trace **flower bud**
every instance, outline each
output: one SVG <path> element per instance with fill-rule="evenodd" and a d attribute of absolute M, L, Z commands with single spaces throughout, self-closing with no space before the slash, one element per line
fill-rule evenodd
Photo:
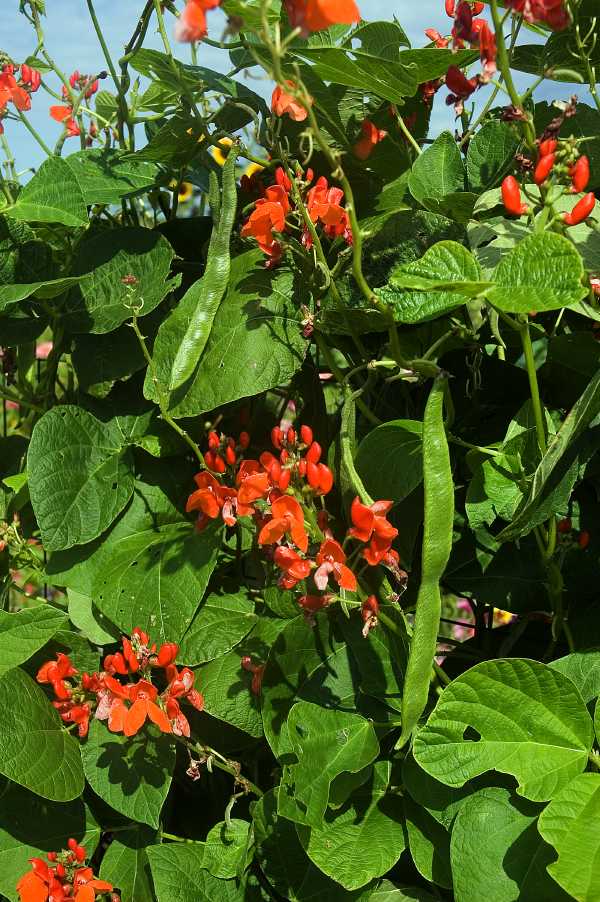
<path fill-rule="evenodd" d="M 333 474 L 329 467 L 321 463 L 318 465 L 319 473 L 319 489 L 322 494 L 328 494 L 332 489 L 334 482 Z"/>
<path fill-rule="evenodd" d="M 512 175 L 506 177 L 502 183 L 502 196 L 505 208 L 508 213 L 519 216 L 523 215 L 529 209 L 521 202 L 521 195 L 520 186 L 516 179 Z"/>
<path fill-rule="evenodd" d="M 585 221 L 594 209 L 596 201 L 595 196 L 593 192 L 589 192 L 578 202 L 570 213 L 564 214 L 563 219 L 564 223 L 568 226 L 575 226 Z"/>
<path fill-rule="evenodd" d="M 554 166 L 555 160 L 555 153 L 550 153 L 540 158 L 540 159 L 536 166 L 534 174 L 534 181 L 538 186 L 544 183 L 549 176 Z"/>
<path fill-rule="evenodd" d="M 215 471 L 222 474 L 226 471 L 226 465 L 224 459 L 219 455 L 215 455 L 214 468 Z"/>
<path fill-rule="evenodd" d="M 590 165 L 588 157 L 582 154 L 579 158 L 571 171 L 572 185 L 574 193 L 582 193 L 588 185 L 590 178 Z"/>
<path fill-rule="evenodd" d="M 236 455 L 235 450 L 228 446 L 225 451 L 225 459 L 228 465 L 233 466 L 236 462 Z"/>
<path fill-rule="evenodd" d="M 208 445 L 209 449 L 213 450 L 217 450 L 220 446 L 220 439 L 218 435 L 215 431 L 211 431 L 208 435 Z"/>
<path fill-rule="evenodd" d="M 318 491 L 320 486 L 320 482 L 319 465 L 311 461 L 307 461 L 307 470 L 306 474 L 309 485 L 316 491 Z"/>
<path fill-rule="evenodd" d="M 313 442 L 310 446 L 306 454 L 306 458 L 307 462 L 318 463 L 321 457 L 322 453 L 322 448 L 317 442 Z"/>
<path fill-rule="evenodd" d="M 286 491 L 289 486 L 291 479 L 291 469 L 283 469 L 279 478 L 278 483 L 279 488 L 283 491 Z"/>
<path fill-rule="evenodd" d="M 293 445 L 295 445 L 296 441 L 296 431 L 291 427 L 290 427 L 287 432 L 287 440 L 288 444 Z"/>
<path fill-rule="evenodd" d="M 301 438 L 303 443 L 309 446 L 313 443 L 313 431 L 311 427 L 306 425 L 302 425 L 300 432 Z"/>
<path fill-rule="evenodd" d="M 281 450 L 281 444 L 283 436 L 283 431 L 278 427 L 274 427 L 271 431 L 271 440 L 273 445 L 277 450 Z"/>

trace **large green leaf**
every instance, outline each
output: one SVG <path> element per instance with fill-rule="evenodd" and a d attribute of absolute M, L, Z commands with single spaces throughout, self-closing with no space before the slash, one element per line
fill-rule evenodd
<path fill-rule="evenodd" d="M 475 899 L 492 899 L 496 902 L 541 902 L 567 902 L 568 897 L 548 875 L 546 867 L 553 859 L 553 849 L 542 840 L 535 826 L 540 807 L 513 796 L 507 789 L 496 788 L 482 789 L 466 800 L 458 813 L 452 829 L 451 852 L 453 883 L 456 902 L 471 902 Z"/>
<path fill-rule="evenodd" d="M 70 168 L 80 186 L 85 204 L 117 204 L 122 198 L 134 195 L 151 187 L 157 179 L 158 167 L 150 163 L 138 161 L 130 157 L 126 159 L 124 152 L 111 148 L 91 148 L 71 154 L 64 161 Z"/>
<path fill-rule="evenodd" d="M 516 776 L 519 794 L 534 801 L 543 801 L 550 798 L 585 768 L 592 741 L 592 723 L 579 692 L 567 677 L 539 663 L 523 659 L 500 659 L 476 665 L 458 678 L 445 690 L 423 729 L 417 734 L 414 745 L 414 756 L 419 765 L 438 780 L 450 786 L 462 786 L 468 779 L 493 769 Z"/>
<path fill-rule="evenodd" d="M 120 228 L 99 233 L 79 245 L 73 266 L 73 274 L 87 276 L 77 289 L 71 291 L 66 307 L 64 320 L 70 331 L 100 333 L 111 332 L 131 317 L 131 305 L 135 306 L 142 317 L 149 313 L 179 284 L 180 277 L 169 277 L 174 252 L 169 242 L 158 232 L 141 228 Z M 134 292 L 130 292 L 121 280 L 128 276 L 134 276 L 137 281 Z"/>
<path fill-rule="evenodd" d="M 301 842 L 308 855 L 321 871 L 348 890 L 358 889 L 370 883 L 373 878 L 381 876 L 393 867 L 405 848 L 404 829 L 400 797 L 387 794 L 390 775 L 390 762 L 380 762 L 373 768 L 371 778 L 353 793 L 340 811 L 327 812 L 321 826 L 312 828 L 300 827 L 298 833 Z"/>
<path fill-rule="evenodd" d="M 72 227 L 88 226 L 88 213 L 84 197 L 78 181 L 68 164 L 59 157 L 53 156 L 46 160 L 20 193 L 15 204 L 2 212 L 18 220 L 57 223 Z"/>
<path fill-rule="evenodd" d="M 97 607 L 110 621 L 129 634 L 136 625 L 146 630 L 157 640 L 178 642 L 192 620 L 215 565 L 217 551 L 220 544 L 220 530 L 212 526 L 199 534 L 174 506 L 160 488 L 137 482 L 131 503 L 112 529 L 102 540 L 70 554 L 56 555 L 50 561 L 49 569 L 56 585 L 66 585 L 90 596 Z"/>
<path fill-rule="evenodd" d="M 379 745 L 372 723 L 357 715 L 322 708 L 316 705 L 301 701 L 293 706 L 288 717 L 287 724 L 292 750 L 299 763 L 285 766 L 278 796 L 278 810 L 284 816 L 298 823 L 320 828 L 327 807 L 330 785 L 335 778 L 343 773 L 356 773 L 372 762 L 379 754 Z"/>
<path fill-rule="evenodd" d="M 534 517 L 550 490 L 554 489 L 564 470 L 564 459 L 569 453 L 572 457 L 574 444 L 600 412 L 600 369 L 591 380 L 579 399 L 570 411 L 557 433 L 550 441 L 549 446 L 534 475 L 529 492 L 512 523 L 496 537 L 501 541 L 511 540 L 529 531 L 536 523 Z M 573 462 L 568 458 L 567 463 Z"/>
<path fill-rule="evenodd" d="M 490 284 L 483 281 L 479 265 L 468 249 L 453 241 L 441 241 L 429 248 L 421 259 L 398 266 L 391 272 L 389 284 L 385 288 L 379 289 L 378 294 L 392 307 L 396 319 L 400 322 L 412 324 L 426 321 L 442 315 L 468 302 L 470 298 L 483 293 Z"/>
<path fill-rule="evenodd" d="M 44 857 L 48 851 L 59 851 L 67 848 L 68 839 L 73 837 L 83 846 L 91 857 L 100 838 L 101 831 L 89 809 L 80 798 L 66 804 L 44 800 L 14 783 L 8 783 L 0 792 L 0 892 L 13 902 L 17 902 L 18 897 L 15 888 L 20 877 L 30 869 L 28 859 L 35 857 Z"/>
<path fill-rule="evenodd" d="M 235 646 L 251 631 L 257 620 L 253 604 L 243 592 L 233 595 L 210 594 L 200 607 L 181 642 L 179 656 L 181 662 L 192 666 L 210 661 L 223 655 Z"/>
<path fill-rule="evenodd" d="M 82 632 L 87 639 L 97 645 L 103 645 L 110 644 L 121 637 L 118 631 L 95 607 L 90 597 L 69 588 L 67 593 L 69 618 L 75 627 Z"/>
<path fill-rule="evenodd" d="M 277 814 L 277 803 L 274 791 L 269 791 L 257 802 L 253 810 L 254 831 L 257 846 L 256 855 L 261 868 L 270 883 L 282 897 L 292 902 L 318 902 L 323 899 L 329 902 L 363 902 L 371 898 L 370 891 L 347 891 L 324 874 L 308 858 L 299 841 L 294 824 Z"/>
<path fill-rule="evenodd" d="M 148 847 L 147 852 L 158 902 L 243 902 L 244 892 L 234 879 L 222 880 L 213 876 L 204 866 L 204 849 L 202 843 L 199 848 L 193 845 L 165 844 Z"/>
<path fill-rule="evenodd" d="M 362 631 L 363 623 L 356 617 L 342 620 L 342 631 L 360 672 L 360 689 L 365 695 L 373 697 L 384 703 L 395 711 L 401 710 L 402 700 L 402 690 L 408 655 L 409 642 L 405 618 L 396 605 L 385 606 L 385 613 L 394 625 L 390 628 L 381 622 L 378 629 L 371 631 L 366 642 Z"/>
<path fill-rule="evenodd" d="M 117 811 L 134 821 L 158 828 L 161 810 L 170 786 L 176 758 L 175 744 L 170 736 L 161 733 L 157 736 L 155 727 L 145 727 L 133 737 L 110 732 L 104 722 L 93 719 L 86 742 L 81 745 L 81 756 L 86 779 L 96 794 Z"/>
<path fill-rule="evenodd" d="M 465 186 L 465 169 L 463 160 L 455 139 L 450 132 L 446 131 L 441 133 L 435 140 L 418 158 L 413 165 L 408 184 L 413 197 L 420 203 L 430 209 L 432 204 L 437 213 L 437 203 L 445 197 L 452 194 L 463 191 Z"/>
<path fill-rule="evenodd" d="M 212 330 L 195 376 L 190 385 L 172 393 L 170 406 L 174 416 L 195 416 L 238 399 L 261 393 L 281 384 L 286 384 L 302 365 L 307 346 L 302 330 L 300 305 L 309 303 L 309 297 L 300 280 L 290 271 L 283 269 L 269 271 L 259 266 L 260 253 L 251 251 L 233 259 L 228 291 L 215 317 Z M 157 376 L 163 386 L 167 387 L 177 347 L 170 343 L 161 347 L 154 357 Z M 147 397 L 155 399 L 155 390 L 149 375 L 144 388 Z M 241 366 L 239 361 L 250 361 L 249 366 Z"/>
<path fill-rule="evenodd" d="M 402 501 L 422 482 L 423 476 L 422 453 L 422 422 L 412 420 L 394 420 L 385 423 L 371 431 L 361 442 L 355 460 L 355 466 L 371 497 L 380 499 L 384 498 L 398 502 Z M 385 469 L 380 466 L 382 458 L 386 463 Z"/>
<path fill-rule="evenodd" d="M 116 422 L 102 423 L 91 414 L 75 406 L 58 406 L 47 412 L 36 424 L 28 451 L 28 467 L 30 495 L 45 547 L 49 550 L 64 549 L 93 540 L 109 526 L 123 509 L 132 495 L 134 484 L 131 455 Z"/>
<path fill-rule="evenodd" d="M 519 144 L 519 140 L 516 132 L 511 126 L 504 122 L 494 120 L 485 123 L 470 141 L 467 156 L 467 171 L 470 187 L 478 191 L 487 190 L 496 186 L 509 171 L 514 164 L 514 157 Z"/>
<path fill-rule="evenodd" d="M 5 673 L 0 679 L 0 773 L 46 799 L 64 802 L 77 798 L 83 791 L 84 782 L 78 741 L 64 729 L 63 724 L 42 690 L 23 670 L 16 668 Z"/>
<path fill-rule="evenodd" d="M 285 621 L 277 618 L 269 617 L 263 614 L 258 620 L 255 626 L 242 642 L 226 654 L 221 654 L 197 671 L 200 689 L 204 697 L 204 710 L 212 716 L 245 732 L 254 737 L 261 737 L 263 733 L 263 725 L 260 710 L 260 698 L 251 691 L 252 675 L 242 669 L 241 658 L 246 655 L 251 657 L 253 662 L 258 665 L 266 663 L 270 649 L 285 625 Z"/>
<path fill-rule="evenodd" d="M 450 832 L 424 808 L 416 804 L 409 796 L 405 796 L 403 803 L 408 844 L 413 861 L 420 874 L 428 881 L 447 888 L 452 888 L 452 877 L 450 865 Z"/>
<path fill-rule="evenodd" d="M 581 257 L 571 242 L 563 236 L 548 231 L 531 235 L 523 240 L 509 253 L 502 257 L 494 273 L 494 285 L 486 291 L 487 298 L 493 305 L 506 312 L 519 313 L 540 312 L 558 309 L 576 304 L 588 294 L 588 288 L 582 284 L 584 273 Z"/>
<path fill-rule="evenodd" d="M 67 620 L 66 615 L 55 608 L 45 605 L 40 606 L 14 613 L 0 612 L 0 676 L 6 671 L 24 662 L 47 643 L 55 634 L 59 630 L 66 626 Z"/>
<path fill-rule="evenodd" d="M 550 663 L 550 667 L 564 674 L 575 684 L 586 704 L 600 695 L 600 651 L 590 651 L 574 652 Z"/>
<path fill-rule="evenodd" d="M 155 902 L 149 866 L 145 848 L 156 841 L 156 832 L 148 827 L 139 826 L 117 832 L 103 857 L 99 874 L 100 878 L 108 881 L 120 891 L 121 902 Z"/>
<path fill-rule="evenodd" d="M 556 796 L 542 813 L 539 820 L 539 830 L 545 840 L 558 851 L 558 860 L 548 864 L 548 872 L 577 902 L 593 902 L 598 899 L 600 892 L 600 773 L 586 773 L 576 777 Z"/>

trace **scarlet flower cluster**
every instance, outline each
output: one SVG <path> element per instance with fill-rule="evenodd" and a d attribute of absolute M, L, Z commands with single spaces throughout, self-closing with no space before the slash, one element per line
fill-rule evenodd
<path fill-rule="evenodd" d="M 458 66 L 450 66 L 446 78 L 446 84 L 451 92 L 446 101 L 448 105 L 454 105 L 458 116 L 462 113 L 464 101 L 481 85 L 487 83 L 496 71 L 497 46 L 495 34 L 485 19 L 476 18 L 484 9 L 485 3 L 463 0 L 446 0 L 445 5 L 446 13 L 454 20 L 450 38 L 443 37 L 434 29 L 428 29 L 425 34 L 438 48 L 447 48 L 451 43 L 454 50 L 462 49 L 467 45 L 479 48 L 482 65 L 482 74 L 469 79 Z"/>
<path fill-rule="evenodd" d="M 213 432 L 208 436 L 211 471 L 205 470 L 194 477 L 198 488 L 188 499 L 186 511 L 199 511 L 198 528 L 203 530 L 210 521 L 220 518 L 229 526 L 235 525 L 238 517 L 252 517 L 256 530 L 256 542 L 267 560 L 274 564 L 279 588 L 298 591 L 297 603 L 309 615 L 325 607 L 335 599 L 337 591 L 359 592 L 359 581 L 352 565 L 361 561 L 372 567 L 382 564 L 398 574 L 399 556 L 391 547 L 398 532 L 386 519 L 393 502 L 378 501 L 368 507 L 355 497 L 350 510 L 352 525 L 347 531 L 343 545 L 335 538 L 328 514 L 321 501 L 333 489 L 334 479 L 331 470 L 321 461 L 322 448 L 314 438 L 311 426 L 303 425 L 300 429 L 275 427 L 270 434 L 275 453 L 266 450 L 256 459 L 243 459 L 242 443 Z M 244 659 L 241 666 L 253 674 L 253 691 L 259 692 L 262 670 L 249 659 Z M 346 549 L 347 543 L 356 543 L 349 557 Z"/>
<path fill-rule="evenodd" d="M 256 201 L 255 208 L 241 230 L 241 236 L 254 238 L 263 252 L 269 257 L 268 267 L 275 266 L 282 258 L 285 247 L 281 237 L 291 226 L 287 216 L 293 216 L 302 231 L 302 244 L 307 248 L 312 247 L 312 238 L 299 211 L 295 209 L 290 193 L 292 186 L 289 178 L 282 167 L 278 167 L 275 174 L 276 184 L 262 189 L 264 195 Z M 316 226 L 320 226 L 324 234 L 331 240 L 342 236 L 349 245 L 353 242 L 347 211 L 341 206 L 344 196 L 340 188 L 329 186 L 327 179 L 322 175 L 311 188 L 315 175 L 311 168 L 296 182 L 311 220 Z"/>
<path fill-rule="evenodd" d="M 79 676 L 68 656 L 58 653 L 56 661 L 48 661 L 38 671 L 37 682 L 51 685 L 55 698 L 53 705 L 64 722 L 77 725 L 80 738 L 87 736 L 91 716 L 107 722 L 110 731 L 128 736 L 134 736 L 148 720 L 155 724 L 162 732 L 189 737 L 190 733 L 189 723 L 180 706 L 180 700 L 185 700 L 198 710 L 203 710 L 203 696 L 194 688 L 195 674 L 188 668 L 178 669 L 175 663 L 179 647 L 174 643 L 165 643 L 157 650 L 145 632 L 136 627 L 130 638 L 122 637 L 122 651 L 105 656 L 102 670 L 92 674 L 84 673 Z M 166 686 L 161 694 L 151 679 L 156 669 L 163 670 Z"/>
<path fill-rule="evenodd" d="M 110 902 L 119 902 L 121 896 L 112 892 L 113 886 L 109 882 L 96 878 L 91 867 L 85 867 L 85 861 L 87 856 L 86 849 L 78 844 L 75 838 L 69 838 L 68 848 L 59 852 L 48 852 L 46 856 L 50 864 L 38 857 L 30 858 L 31 870 L 22 876 L 16 886 L 21 902 L 77 902 L 94 902 L 98 898 L 108 898 L 105 894 L 110 894 Z"/>
<path fill-rule="evenodd" d="M 49 111 L 51 118 L 58 122 L 63 123 L 66 129 L 68 137 L 76 137 L 80 135 L 81 131 L 79 125 L 74 117 L 72 104 L 70 102 L 65 105 L 55 105 L 51 106 Z M 69 77 L 69 83 L 72 89 L 82 93 L 86 100 L 91 99 L 93 95 L 97 92 L 99 85 L 98 79 L 91 76 L 81 75 L 79 71 L 75 70 Z M 62 96 L 64 101 L 69 101 L 69 94 L 65 85 L 62 86 Z"/>
<path fill-rule="evenodd" d="M 533 171 L 533 179 L 536 185 L 543 189 L 551 179 L 558 185 L 565 185 L 571 193 L 582 193 L 588 186 L 591 174 L 589 158 L 585 155 L 580 155 L 576 145 L 572 140 L 560 141 L 555 138 L 542 138 L 538 144 L 537 160 L 526 163 Z M 529 209 L 521 198 L 521 186 L 513 175 L 504 178 L 502 185 L 502 195 L 505 208 L 510 215 L 523 216 Z M 570 212 L 562 215 L 563 222 L 568 226 L 575 226 L 585 221 L 594 209 L 596 201 L 594 193 L 590 192 L 579 200 Z"/>
<path fill-rule="evenodd" d="M 17 68 L 11 64 L 6 64 L 0 74 L 0 134 L 3 134 L 2 117 L 7 113 L 7 103 L 12 102 L 18 111 L 28 111 L 31 107 L 31 93 L 35 93 L 39 89 L 41 82 L 41 76 L 38 71 L 25 64 L 20 67 L 20 77 L 18 81 L 15 75 Z"/>
<path fill-rule="evenodd" d="M 507 0 L 506 5 L 515 12 L 521 14 L 526 21 L 532 24 L 545 24 L 554 30 L 564 30 L 570 23 L 570 16 L 564 5 L 563 0 Z"/>

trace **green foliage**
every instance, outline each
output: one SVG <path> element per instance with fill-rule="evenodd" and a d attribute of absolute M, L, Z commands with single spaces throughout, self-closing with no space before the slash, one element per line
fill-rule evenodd
<path fill-rule="evenodd" d="M 10 45 L 0 53 L 3 162 L 0 167 L 0 819 L 0 895 L 11 902 L 35 902 L 19 880 L 47 860 L 75 899 L 69 850 L 80 843 L 79 858 L 125 902 L 591 902 L 599 898 L 600 624 L 598 613 L 600 451 L 600 214 L 593 200 L 600 187 L 600 23 L 592 0 L 533 5 L 488 2 L 468 36 L 464 8 L 438 38 L 423 10 L 428 46 L 412 46 L 402 21 L 357 20 L 352 0 L 222 0 L 221 13 L 205 10 L 211 39 L 180 40 L 197 5 L 147 2 L 114 59 L 107 41 L 97 85 L 53 62 L 45 29 L 53 4 L 20 3 L 37 49 L 23 64 Z M 56 133 L 37 169 L 10 148 L 14 131 L 25 126 L 42 153 L 49 128 Z M 35 132 L 44 95 L 64 99 L 62 113 Z M 555 160 L 543 173 L 538 165 L 543 141 Z M 90 1 L 91 25 L 99 38 L 103 25 Z M 588 215 L 568 217 L 587 194 Z M 228 18 L 220 43 L 214 40 L 220 13 Z M 213 70 L 204 65 L 208 48 L 220 57 Z"/>

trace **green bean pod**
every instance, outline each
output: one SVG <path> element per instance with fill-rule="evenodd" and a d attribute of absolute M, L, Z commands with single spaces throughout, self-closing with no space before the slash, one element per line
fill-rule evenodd
<path fill-rule="evenodd" d="M 230 241 L 237 208 L 237 195 L 235 179 L 235 165 L 237 152 L 235 144 L 229 152 L 223 168 L 222 179 L 222 198 L 219 204 L 218 188 L 215 174 L 211 173 L 210 196 L 214 222 L 209 246 L 205 271 L 197 286 L 191 286 L 198 296 L 196 305 L 174 358 L 170 375 L 169 390 L 172 391 L 182 385 L 193 374 L 208 340 L 216 314 L 227 288 L 230 270 Z"/>
<path fill-rule="evenodd" d="M 423 429 L 424 499 L 424 526 L 422 552 L 422 573 L 416 608 L 415 620 L 406 675 L 403 688 L 402 713 L 402 732 L 396 748 L 401 748 L 408 740 L 427 704 L 441 614 L 440 581 L 445 571 L 452 547 L 454 508 L 454 491 L 449 452 L 443 418 L 446 377 L 442 376 L 434 381 L 425 410 Z"/>

